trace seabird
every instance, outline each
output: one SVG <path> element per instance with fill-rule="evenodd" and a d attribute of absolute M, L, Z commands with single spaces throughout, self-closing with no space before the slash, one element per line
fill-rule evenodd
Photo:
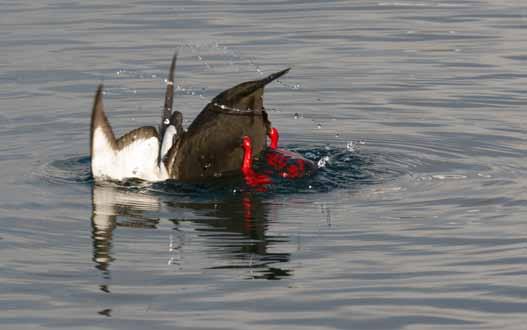
<path fill-rule="evenodd" d="M 92 175 L 95 181 L 112 180 L 122 180 L 134 178 L 150 181 L 163 181 L 169 179 L 190 182 L 204 181 L 216 177 L 240 174 L 245 150 L 241 143 L 245 136 L 251 141 L 251 157 L 256 157 L 266 148 L 266 136 L 272 133 L 271 124 L 263 105 L 263 92 L 266 85 L 287 73 L 289 68 L 273 74 L 261 79 L 242 83 L 222 92 L 208 103 L 185 132 L 182 126 L 182 114 L 178 111 L 173 111 L 174 76 L 177 52 L 173 57 L 170 69 L 161 121 L 158 132 L 155 127 L 147 126 L 135 129 L 116 140 L 112 129 L 104 112 L 102 97 L 103 86 L 99 85 L 96 93 L 92 112 L 90 142 L 91 166 Z"/>

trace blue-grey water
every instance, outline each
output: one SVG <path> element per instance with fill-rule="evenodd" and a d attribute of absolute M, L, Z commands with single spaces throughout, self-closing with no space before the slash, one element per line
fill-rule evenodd
<path fill-rule="evenodd" d="M 0 9 L 0 329 L 525 329 L 527 317 L 527 4 L 520 0 L 328 1 L 52 1 L 2 0 Z M 280 182 L 266 192 L 250 191 L 235 182 L 212 186 L 185 186 L 176 184 L 95 186 L 90 178 L 88 127 L 96 84 L 105 83 L 104 105 L 117 135 L 142 125 L 158 124 L 170 59 L 175 49 L 179 50 L 175 104 L 189 123 L 212 97 L 227 87 L 291 66 L 291 73 L 266 89 L 265 101 L 273 124 L 281 131 L 281 144 L 324 164 L 316 177 L 294 183 Z"/>

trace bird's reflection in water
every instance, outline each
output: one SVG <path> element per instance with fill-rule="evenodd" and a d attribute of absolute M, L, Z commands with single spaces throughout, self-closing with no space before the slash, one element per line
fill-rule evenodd
<path fill-rule="evenodd" d="M 113 231 L 121 227 L 148 228 L 156 228 L 160 221 L 160 213 L 177 216 L 166 219 L 174 224 L 174 230 L 170 237 L 170 250 L 182 253 L 181 246 L 185 244 L 184 233 L 179 229 L 183 222 L 191 223 L 194 228 L 191 235 L 198 235 L 205 246 L 205 250 L 212 250 L 221 260 L 209 269 L 248 269 L 248 278 L 279 279 L 290 275 L 290 270 L 278 268 L 277 264 L 289 261 L 290 253 L 270 252 L 268 247 L 287 241 L 287 237 L 278 237 L 268 236 L 266 232 L 270 207 L 259 196 L 249 193 L 207 198 L 192 199 L 164 194 L 147 193 L 122 187 L 93 185 L 92 196 L 93 207 L 92 214 L 93 260 L 97 269 L 101 271 L 105 280 L 100 289 L 105 292 L 110 292 L 108 283 L 111 278 L 110 265 L 116 257 L 112 252 Z M 178 264 L 178 259 L 182 258 L 171 253 L 169 264 Z M 189 211 L 196 216 L 189 217 L 176 215 L 187 215 Z"/>
<path fill-rule="evenodd" d="M 112 255 L 112 244 L 113 232 L 116 226 L 151 228 L 156 228 L 160 218 L 148 217 L 145 213 L 149 211 L 158 211 L 160 207 L 159 199 L 152 196 L 129 191 L 127 189 L 110 186 L 100 186 L 94 185 L 92 189 L 92 231 L 93 253 L 93 260 L 97 269 L 101 271 L 105 280 L 110 280 L 110 272 L 109 268 L 110 264 L 114 259 Z M 101 291 L 110 292 L 108 284 L 100 284 Z"/>
<path fill-rule="evenodd" d="M 277 264 L 289 261 L 290 253 L 270 252 L 270 247 L 288 241 L 287 237 L 268 236 L 267 231 L 270 206 L 259 197 L 250 193 L 228 196 L 220 201 L 192 202 L 166 201 L 165 205 L 169 208 L 175 209 L 191 209 L 208 218 L 201 223 L 207 224 L 196 229 L 200 236 L 207 237 L 207 244 L 211 245 L 217 249 L 222 257 L 228 257 L 224 265 L 209 267 L 213 269 L 228 269 L 243 268 L 249 270 L 248 278 L 279 279 L 290 275 L 290 270 L 278 268 Z M 172 219 L 176 226 L 182 220 Z"/>

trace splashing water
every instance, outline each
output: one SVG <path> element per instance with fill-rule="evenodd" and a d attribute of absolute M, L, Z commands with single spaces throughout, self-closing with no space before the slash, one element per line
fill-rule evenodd
<path fill-rule="evenodd" d="M 318 168 L 322 168 L 326 166 L 329 162 L 330 159 L 329 156 L 325 156 L 319 160 L 317 164 Z"/>
<path fill-rule="evenodd" d="M 312 176 L 296 180 L 292 180 L 276 176 L 266 190 L 265 194 L 286 193 L 300 193 L 307 192 L 311 193 L 324 192 L 339 188 L 349 189 L 355 186 L 384 182 L 388 178 L 397 176 L 401 174 L 389 163 L 376 163 L 380 161 L 386 161 L 385 155 L 370 154 L 359 152 L 350 153 L 347 149 L 327 145 L 323 147 L 301 148 L 293 146 L 285 146 L 286 149 L 296 152 L 313 161 L 318 165 L 318 171 Z M 210 193 L 214 194 L 221 193 L 236 194 L 252 189 L 247 187 L 241 175 L 238 177 L 217 177 L 204 184 L 189 184 L 170 180 L 159 183 L 151 183 L 135 180 L 130 180 L 116 184 L 132 189 L 145 190 L 156 193 L 184 196 L 197 196 Z M 90 174 L 90 158 L 86 156 L 51 162 L 43 167 L 37 175 L 41 177 L 46 181 L 53 183 L 82 183 L 91 184 L 93 181 Z M 256 163 L 254 167 L 262 166 Z"/>
<path fill-rule="evenodd" d="M 355 146 L 353 142 L 354 141 L 349 141 L 351 142 L 347 143 L 346 147 L 347 151 L 351 152 L 355 152 Z"/>

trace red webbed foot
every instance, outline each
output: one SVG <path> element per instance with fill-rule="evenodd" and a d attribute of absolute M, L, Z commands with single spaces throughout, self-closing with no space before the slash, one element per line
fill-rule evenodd
<path fill-rule="evenodd" d="M 244 154 L 243 159 L 241 170 L 244 177 L 245 181 L 248 185 L 253 187 L 255 186 L 259 186 L 271 183 L 271 178 L 266 175 L 256 173 L 252 167 L 252 146 L 250 138 L 248 136 L 244 136 L 243 139 L 242 146 L 244 150 Z"/>
<path fill-rule="evenodd" d="M 276 149 L 278 146 L 279 134 L 277 129 L 273 127 L 269 129 L 268 136 L 270 139 L 270 143 L 269 147 L 272 149 Z"/>

